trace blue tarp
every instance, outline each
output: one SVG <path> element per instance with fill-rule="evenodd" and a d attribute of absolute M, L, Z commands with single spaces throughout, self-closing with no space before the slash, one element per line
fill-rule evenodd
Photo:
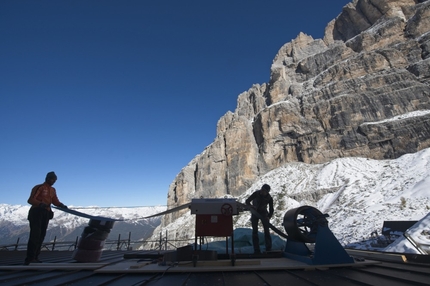
<path fill-rule="evenodd" d="M 233 238 L 234 236 L 234 253 L 238 254 L 242 253 L 246 254 L 250 254 L 254 252 L 252 241 L 252 229 L 246 228 L 238 228 L 234 230 Z M 213 250 L 220 254 L 226 254 L 226 240 L 221 241 L 211 242 L 201 246 L 202 250 Z M 282 239 L 278 236 L 271 234 L 272 242 L 272 250 L 284 250 L 286 243 L 286 241 Z M 260 248 L 263 253 L 265 250 L 265 246 L 264 233 L 259 232 L 259 236 Z M 231 251 L 231 237 L 228 237 L 228 243 L 229 251 Z"/>

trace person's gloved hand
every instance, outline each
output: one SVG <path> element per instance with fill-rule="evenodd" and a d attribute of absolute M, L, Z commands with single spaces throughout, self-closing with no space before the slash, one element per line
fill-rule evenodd
<path fill-rule="evenodd" d="M 68 207 L 66 205 L 62 204 L 61 203 L 60 208 L 68 209 Z"/>
<path fill-rule="evenodd" d="M 40 208 L 44 208 L 48 207 L 48 205 L 44 203 L 40 203 L 39 206 Z"/>

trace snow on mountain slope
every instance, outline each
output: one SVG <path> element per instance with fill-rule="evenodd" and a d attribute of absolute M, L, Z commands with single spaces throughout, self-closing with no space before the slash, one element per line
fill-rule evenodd
<path fill-rule="evenodd" d="M 165 210 L 166 206 L 133 207 L 128 208 L 120 207 L 99 207 L 95 206 L 91 207 L 85 207 L 69 206 L 69 208 L 91 215 L 126 220 L 131 222 L 135 222 L 142 219 L 142 218 Z M 27 217 L 30 206 L 28 205 L 14 205 L 0 204 L 0 220 L 6 220 L 16 225 L 27 225 L 28 223 Z M 52 227 L 60 225 L 66 228 L 73 228 L 77 224 L 87 223 L 88 219 L 69 214 L 57 209 L 53 209 L 54 213 L 54 217 L 50 222 L 50 227 Z"/>
<path fill-rule="evenodd" d="M 368 239 L 375 230 L 380 235 L 384 220 L 420 220 L 430 212 L 430 148 L 413 154 L 408 154 L 394 160 L 375 160 L 363 158 L 340 158 L 324 164 L 289 163 L 268 173 L 255 182 L 246 192 L 236 199 L 240 202 L 244 203 L 247 197 L 254 191 L 260 188 L 265 182 L 272 186 L 271 194 L 275 202 L 275 213 L 271 220 L 272 224 L 282 231 L 286 232 L 282 224 L 286 211 L 304 205 L 312 206 L 324 213 L 329 214 L 329 227 L 343 246 Z M 170 239 L 189 238 L 194 237 L 194 219 L 192 215 L 187 213 L 173 223 L 161 228 L 169 233 Z M 235 228 L 251 228 L 249 212 L 243 212 L 234 218 Z M 367 244 L 355 244 L 357 248 L 369 248 Z M 425 231 L 430 232 L 428 225 Z"/>
<path fill-rule="evenodd" d="M 269 183 L 272 187 L 271 193 L 275 200 L 277 214 L 272 223 L 282 229 L 283 214 L 289 209 L 304 205 L 310 205 L 329 215 L 329 227 L 343 245 L 369 238 L 370 234 L 375 230 L 380 234 L 384 220 L 420 220 L 430 212 L 430 148 L 414 154 L 408 154 L 394 160 L 374 160 L 362 158 L 347 158 L 337 159 L 325 164 L 311 165 L 297 163 L 293 164 L 288 164 L 265 175 L 252 186 L 239 200 L 244 201 L 253 190 L 260 188 L 263 183 Z M 246 215 L 237 222 L 240 224 L 248 224 Z"/>
<path fill-rule="evenodd" d="M 304 205 L 310 205 L 329 215 L 329 227 L 343 245 L 353 244 L 368 239 L 374 230 L 380 234 L 384 220 L 420 220 L 430 212 L 430 148 L 413 154 L 408 154 L 394 160 L 374 160 L 363 158 L 340 158 L 324 164 L 289 163 L 270 172 L 255 182 L 244 194 L 236 199 L 243 203 L 249 195 L 267 182 L 272 188 L 271 194 L 275 202 L 275 214 L 270 223 L 285 232 L 282 225 L 284 216 L 287 210 Z M 166 206 L 125 208 L 107 208 L 93 207 L 79 208 L 71 206 L 69 207 L 89 214 L 126 220 L 129 229 L 134 225 L 139 228 L 143 217 L 166 211 Z M 27 214 L 29 206 L 0 204 L 0 236 L 7 237 L 28 232 Z M 187 237 L 194 238 L 194 217 L 189 212 L 171 224 L 155 230 L 155 236 L 160 231 L 167 231 L 171 239 Z M 88 220 L 67 214 L 59 210 L 55 210 L 55 216 L 48 229 L 63 229 L 63 234 L 87 224 Z M 243 212 L 234 218 L 236 228 L 251 227 L 248 212 Z M 419 232 L 421 241 L 430 245 L 428 223 L 424 223 Z M 405 252 L 406 246 L 400 246 Z"/>
<path fill-rule="evenodd" d="M 126 208 L 112 207 L 107 208 L 97 207 L 81 207 L 69 206 L 70 209 L 74 209 L 87 214 L 98 216 L 120 219 L 125 221 L 116 222 L 109 237 L 115 239 L 120 235 L 123 237 L 127 235 L 131 232 L 131 240 L 138 240 L 146 238 L 151 235 L 154 228 L 160 224 L 160 218 L 143 219 L 147 216 L 164 211 L 167 206 L 135 207 Z M 28 239 L 29 229 L 29 224 L 27 218 L 28 211 L 30 207 L 29 205 L 12 205 L 0 204 L 0 245 L 15 243 L 19 237 L 21 243 L 26 243 Z M 88 219 L 66 213 L 60 210 L 54 209 L 54 218 L 50 221 L 45 241 L 51 241 L 55 238 L 58 241 L 73 241 L 81 234 L 84 227 L 88 225 Z"/>

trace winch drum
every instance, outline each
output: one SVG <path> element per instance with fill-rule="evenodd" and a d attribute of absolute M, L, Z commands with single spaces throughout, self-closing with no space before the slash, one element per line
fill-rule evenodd
<path fill-rule="evenodd" d="M 323 225 L 327 226 L 328 223 L 326 219 L 325 220 L 326 215 L 324 215 L 317 209 L 313 207 L 309 206 L 302 206 L 297 208 L 288 210 L 284 216 L 283 225 L 288 235 L 288 239 L 300 242 L 309 243 L 314 243 L 316 239 L 317 229 L 318 231 L 318 225 Z"/>

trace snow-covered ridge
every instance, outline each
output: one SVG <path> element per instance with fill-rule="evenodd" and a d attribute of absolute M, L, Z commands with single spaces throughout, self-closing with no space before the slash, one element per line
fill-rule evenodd
<path fill-rule="evenodd" d="M 166 206 L 124 207 L 79 207 L 70 205 L 69 208 L 86 214 L 123 220 L 115 223 L 114 227 L 109 234 L 109 239 L 117 239 L 119 236 L 124 237 L 131 235 L 131 241 L 139 241 L 144 240 L 152 234 L 153 229 L 160 224 L 160 217 L 146 218 L 145 217 L 162 212 L 166 210 Z M 29 232 L 29 224 L 27 217 L 30 205 L 14 205 L 0 204 L 0 245 L 7 245 L 16 243 L 18 239 L 21 244 L 27 243 Z M 49 224 L 45 241 L 75 241 L 77 237 L 81 235 L 84 228 L 88 225 L 89 219 L 70 214 L 62 211 L 58 209 L 54 209 L 54 217 Z"/>
<path fill-rule="evenodd" d="M 264 175 L 258 180 L 245 193 L 236 199 L 242 203 L 254 191 L 266 182 L 272 186 L 271 193 L 275 201 L 275 214 L 271 221 L 278 229 L 283 230 L 283 217 L 287 210 L 304 205 L 310 205 L 329 215 L 329 227 L 343 246 L 370 238 L 372 232 L 381 232 L 384 221 L 393 220 L 422 220 L 430 211 L 430 147 L 414 154 L 408 154 L 393 160 L 375 160 L 357 157 L 353 158 L 340 158 L 324 164 L 289 163 Z M 167 206 L 116 208 L 86 207 L 82 208 L 68 206 L 82 212 L 94 215 L 122 219 L 132 224 L 137 225 L 145 220 L 144 217 L 165 211 Z M 29 206 L 0 204 L 0 223 L 6 222 L 16 226 L 28 226 L 27 215 Z M 194 217 L 188 212 L 173 223 L 161 229 L 178 237 L 194 237 Z M 88 220 L 67 214 L 59 210 L 55 210 L 55 215 L 49 227 L 73 229 L 86 224 Z M 430 244 L 430 224 L 427 219 L 419 230 L 414 230 L 419 236 L 420 243 Z M 250 229 L 249 212 L 242 212 L 235 219 L 235 228 L 246 227 Z M 391 250 L 399 252 L 411 250 L 405 243 L 399 242 L 395 245 L 391 245 Z"/>
<path fill-rule="evenodd" d="M 250 194 L 261 187 L 265 182 L 272 186 L 271 194 L 275 202 L 275 214 L 270 222 L 284 232 L 283 219 L 287 210 L 304 205 L 310 205 L 329 215 L 329 227 L 343 246 L 368 239 L 375 230 L 380 235 L 384 221 L 399 220 L 411 220 L 418 221 L 425 217 L 430 211 L 430 149 L 426 149 L 416 153 L 405 155 L 397 159 L 389 160 L 375 160 L 357 157 L 351 158 L 340 158 L 324 164 L 288 163 L 264 175 L 258 180 L 242 195 L 236 199 L 243 203 Z M 163 228 L 177 237 L 193 237 L 194 223 L 192 214 L 186 214 L 173 223 Z M 235 228 L 251 228 L 249 212 L 242 212 L 235 219 Z M 409 245 L 399 244 L 395 251 L 401 252 L 414 251 Z M 430 233 L 429 224 L 424 224 L 420 233 Z M 430 235 L 421 235 L 420 240 L 430 244 Z M 363 248 L 369 247 L 364 244 Z"/>
<path fill-rule="evenodd" d="M 111 218 L 119 219 L 132 222 L 142 220 L 143 218 L 166 210 L 166 206 L 156 206 L 134 207 L 89 207 L 67 206 L 71 209 L 74 209 L 84 213 L 96 216 L 101 216 Z M 27 216 L 30 205 L 14 205 L 0 204 L 0 221 L 7 221 L 15 225 L 19 226 L 28 224 Z M 74 227 L 74 225 L 79 225 L 88 221 L 88 219 L 75 216 L 61 211 L 62 210 L 53 209 L 54 213 L 54 217 L 51 221 L 49 227 L 53 227 L 60 224 L 68 228 Z"/>

